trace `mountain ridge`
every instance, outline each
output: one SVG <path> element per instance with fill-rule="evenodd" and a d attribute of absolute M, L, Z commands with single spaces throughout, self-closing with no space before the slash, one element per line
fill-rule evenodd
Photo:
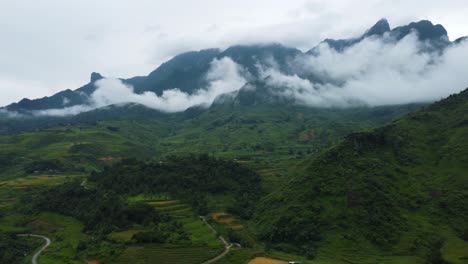
<path fill-rule="evenodd" d="M 124 83 L 133 87 L 135 93 L 153 92 L 160 96 L 164 90 L 176 88 L 188 94 L 192 94 L 202 87 L 206 87 L 207 83 L 205 77 L 213 60 L 225 57 L 231 58 L 236 63 L 245 69 L 253 79 L 247 82 L 257 80 L 262 77 L 259 67 L 271 66 L 272 60 L 276 63 L 279 71 L 285 74 L 295 74 L 295 70 L 289 67 L 289 61 L 299 55 L 307 54 L 312 55 L 317 53 L 319 45 L 304 53 L 297 49 L 273 43 L 273 44 L 239 45 L 232 46 L 223 51 L 219 49 L 207 49 L 182 53 L 163 63 L 156 69 L 146 76 L 139 76 L 120 80 Z M 442 50 L 450 45 L 462 42 L 464 38 L 457 39 L 453 42 L 448 41 L 447 32 L 441 24 L 433 25 L 428 19 L 391 29 L 387 19 L 381 19 L 358 38 L 344 39 L 325 39 L 322 43 L 328 44 L 331 48 L 341 52 L 345 49 L 358 43 L 367 38 L 382 37 L 388 34 L 394 37 L 396 42 L 414 31 L 418 32 L 418 36 L 421 41 L 428 41 L 436 48 Z M 87 104 L 91 95 L 96 89 L 96 82 L 105 78 L 101 74 L 93 72 L 90 77 L 90 82 L 75 90 L 65 90 L 50 96 L 32 100 L 26 98 L 18 102 L 6 106 L 0 109 L 25 114 L 30 114 L 36 111 L 52 109 L 61 109 L 67 107 Z M 303 76 L 319 81 L 319 76 Z"/>

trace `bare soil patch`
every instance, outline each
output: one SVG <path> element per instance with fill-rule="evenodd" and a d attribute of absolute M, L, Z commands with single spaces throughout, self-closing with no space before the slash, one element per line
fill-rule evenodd
<path fill-rule="evenodd" d="M 59 230 L 63 228 L 63 226 L 55 224 L 50 223 L 42 220 L 38 220 L 38 219 L 29 223 L 29 227 L 30 225 L 34 231 L 35 230 L 37 232 L 41 232 L 54 233 Z"/>
<path fill-rule="evenodd" d="M 229 228 L 236 230 L 242 229 L 243 227 L 239 222 L 239 220 L 234 216 L 226 212 L 215 212 L 209 214 L 212 219 L 217 222 L 224 225 Z"/>
<path fill-rule="evenodd" d="M 247 263 L 250 264 L 287 264 L 288 262 L 281 260 L 271 258 L 267 257 L 256 257 L 252 259 Z"/>

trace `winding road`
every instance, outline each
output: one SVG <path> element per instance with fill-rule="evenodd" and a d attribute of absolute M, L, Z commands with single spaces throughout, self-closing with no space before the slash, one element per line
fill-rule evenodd
<path fill-rule="evenodd" d="M 228 243 L 224 238 L 223 236 L 221 236 L 217 237 L 221 240 L 225 247 L 225 250 L 219 255 L 209 260 L 202 263 L 203 264 L 208 264 L 213 263 L 217 261 L 222 258 L 229 253 L 230 250 L 233 245 Z M 215 234 L 219 233 L 207 222 L 205 217 L 201 216 L 200 215 L 200 219 L 211 229 L 211 231 Z"/>
<path fill-rule="evenodd" d="M 16 236 L 21 237 L 35 237 L 40 238 L 46 241 L 46 244 L 37 251 L 32 258 L 32 264 L 38 264 L 37 260 L 39 256 L 51 243 L 51 239 L 45 236 L 34 234 L 19 234 Z M 222 253 L 215 257 L 209 260 L 202 263 L 203 264 L 208 264 L 213 263 L 217 261 L 222 258 L 229 253 L 230 250 L 233 245 L 228 243 L 222 235 L 218 237 L 224 245 L 225 249 Z M 205 217 L 201 216 L 200 217 L 200 218 L 210 229 L 214 234 L 218 234 L 218 232 L 206 221 Z"/>
<path fill-rule="evenodd" d="M 38 264 L 37 260 L 40 254 L 51 244 L 51 240 L 48 237 L 40 235 L 32 234 L 19 234 L 16 236 L 23 237 L 35 237 L 43 239 L 46 241 L 46 244 L 37 251 L 34 255 L 32 259 L 32 264 Z"/>

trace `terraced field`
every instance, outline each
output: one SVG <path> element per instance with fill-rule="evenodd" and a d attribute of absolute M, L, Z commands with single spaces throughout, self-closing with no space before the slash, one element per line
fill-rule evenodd
<path fill-rule="evenodd" d="M 0 208 L 8 208 L 14 206 L 17 200 L 18 195 L 31 189 L 32 188 L 42 186 L 51 186 L 55 185 L 60 184 L 73 177 L 80 177 L 80 175 L 73 175 L 69 176 L 61 175 L 34 175 L 30 176 L 7 180 L 0 180 Z"/>
<path fill-rule="evenodd" d="M 154 207 L 157 211 L 170 215 L 171 217 L 179 219 L 182 218 L 193 216 L 195 215 L 190 206 L 178 200 L 146 200 L 145 203 L 150 205 Z"/>
<path fill-rule="evenodd" d="M 70 176 L 58 175 L 37 175 L 33 176 L 29 176 L 15 179 L 11 180 L 0 181 L 0 186 L 6 186 L 19 189 L 37 186 L 50 186 L 59 184 L 64 182 Z"/>
<path fill-rule="evenodd" d="M 203 223 L 194 212 L 190 206 L 178 200 L 168 199 L 147 199 L 140 197 L 139 201 L 142 201 L 152 206 L 159 211 L 167 214 L 176 219 L 182 224 L 184 229 L 190 234 L 191 243 L 191 247 L 173 245 L 169 246 L 165 245 L 156 244 L 134 245 L 127 248 L 118 259 L 116 263 L 133 263 L 137 264 L 156 263 L 164 264 L 175 263 L 199 264 L 206 260 L 210 259 L 221 253 L 224 249 L 221 243 L 216 237 Z M 131 238 L 132 234 L 134 234 L 136 230 L 129 230 L 112 235 L 115 237 Z"/>
<path fill-rule="evenodd" d="M 129 246 L 115 263 L 118 264 L 125 264 L 129 263 L 138 264 L 154 264 L 152 263 L 165 264 L 181 263 L 188 264 L 199 264 L 217 255 L 225 249 L 222 247 L 215 248 L 211 247 L 177 247 L 177 248 L 153 244 L 149 244 L 142 246 Z"/>
<path fill-rule="evenodd" d="M 133 263 L 137 264 L 156 263 L 161 264 L 170 263 L 199 264 L 214 257 L 223 251 L 224 247 L 218 239 L 199 218 L 189 205 L 179 200 L 172 199 L 168 196 L 163 194 L 161 195 L 130 197 L 128 200 L 132 202 L 143 202 L 152 206 L 159 211 L 167 214 L 176 219 L 190 235 L 191 242 L 191 246 L 173 245 L 149 244 L 131 245 L 119 256 L 115 263 Z M 111 238 L 115 240 L 126 241 L 130 241 L 134 234 L 142 230 L 137 228 L 111 234 Z"/>
<path fill-rule="evenodd" d="M 144 200 L 144 202 L 154 207 L 159 211 L 167 214 L 181 222 L 187 232 L 189 232 L 193 245 L 207 245 L 213 247 L 221 247 L 222 245 L 216 236 L 212 234 L 210 230 L 204 224 L 199 218 L 189 205 L 184 203 L 179 200 L 169 199 L 153 199 L 149 200 Z"/>
<path fill-rule="evenodd" d="M 16 198 L 12 197 L 9 197 L 5 198 L 0 198 L 0 208 L 5 208 L 13 206 L 16 202 Z"/>

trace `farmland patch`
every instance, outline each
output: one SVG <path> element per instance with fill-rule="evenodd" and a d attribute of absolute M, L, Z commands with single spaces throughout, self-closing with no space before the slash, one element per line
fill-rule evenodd
<path fill-rule="evenodd" d="M 210 217 L 215 221 L 223 225 L 228 228 L 235 230 L 239 230 L 243 228 L 243 227 L 238 218 L 226 212 L 213 212 L 215 213 L 210 213 Z"/>

